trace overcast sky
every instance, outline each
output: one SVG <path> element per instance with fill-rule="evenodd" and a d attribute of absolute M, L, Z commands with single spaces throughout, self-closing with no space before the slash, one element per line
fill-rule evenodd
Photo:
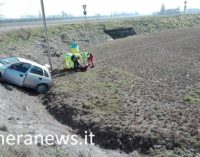
<path fill-rule="evenodd" d="M 45 8 L 47 16 L 48 15 L 59 14 L 63 11 L 64 11 L 69 14 L 72 14 L 76 16 L 82 15 L 83 10 L 82 7 L 83 4 L 87 4 L 87 9 L 88 15 L 105 14 L 110 15 L 111 13 L 118 12 L 138 12 L 142 14 L 150 14 L 153 12 L 159 11 L 161 7 L 161 4 L 164 3 L 166 7 L 166 9 L 171 8 L 175 8 L 180 7 L 182 11 L 183 9 L 184 3 L 184 0 L 44 0 Z M 1 14 L 2 14 L 7 17 L 13 18 L 22 17 L 28 15 L 38 15 L 40 11 L 40 0 L 0 0 L 0 3 L 4 3 L 0 10 L 1 10 Z M 188 8 L 200 8 L 200 0 L 187 0 L 188 2 Z"/>

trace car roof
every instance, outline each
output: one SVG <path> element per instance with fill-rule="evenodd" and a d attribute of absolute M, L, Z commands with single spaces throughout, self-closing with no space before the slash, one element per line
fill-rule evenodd
<path fill-rule="evenodd" d="M 40 64 L 33 61 L 28 60 L 23 58 L 17 57 L 16 58 L 21 62 L 28 63 L 34 66 L 37 66 L 48 71 L 49 71 L 46 67 Z"/>

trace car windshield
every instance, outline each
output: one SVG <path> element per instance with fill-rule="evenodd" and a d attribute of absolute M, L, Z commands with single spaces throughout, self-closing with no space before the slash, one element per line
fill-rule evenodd
<path fill-rule="evenodd" d="M 18 59 L 15 57 L 10 57 L 12 58 L 8 58 L 0 59 L 0 63 L 4 65 L 9 64 L 16 63 L 20 62 L 19 59 Z"/>

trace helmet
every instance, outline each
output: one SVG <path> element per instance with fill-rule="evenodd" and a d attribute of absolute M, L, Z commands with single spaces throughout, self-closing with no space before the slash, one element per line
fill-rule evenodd
<path fill-rule="evenodd" d="M 73 39 L 70 45 L 71 45 L 72 48 L 77 48 L 78 47 L 78 43 Z"/>

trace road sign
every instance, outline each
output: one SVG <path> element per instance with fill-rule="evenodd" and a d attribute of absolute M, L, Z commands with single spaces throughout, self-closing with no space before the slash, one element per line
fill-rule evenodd
<path fill-rule="evenodd" d="M 87 5 L 82 5 L 83 9 L 86 10 Z"/>

